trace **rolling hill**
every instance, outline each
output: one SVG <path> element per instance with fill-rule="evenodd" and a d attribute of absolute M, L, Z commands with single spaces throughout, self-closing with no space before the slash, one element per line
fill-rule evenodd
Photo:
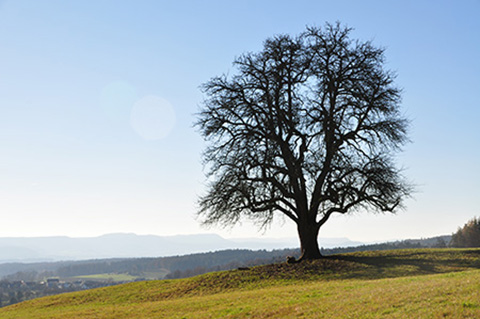
<path fill-rule="evenodd" d="M 407 249 L 401 250 L 351 253 L 332 256 L 321 260 L 296 264 L 281 263 L 236 270 L 211 273 L 186 279 L 139 282 L 37 299 L 0 309 L 0 318 L 250 318 L 407 318 L 480 318 L 480 249 Z"/>

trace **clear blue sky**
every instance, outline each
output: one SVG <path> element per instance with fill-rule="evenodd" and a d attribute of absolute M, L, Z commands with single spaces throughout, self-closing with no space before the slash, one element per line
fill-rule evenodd
<path fill-rule="evenodd" d="M 397 83 L 404 89 L 403 109 L 412 122 L 411 141 L 398 160 L 407 176 L 419 186 L 414 198 L 408 201 L 406 210 L 395 215 L 373 215 L 366 213 L 334 218 L 321 230 L 320 237 L 348 237 L 353 240 L 372 241 L 450 234 L 469 219 L 480 214 L 480 1 L 223 1 L 98 1 L 0 0 L 0 236 L 45 236 L 49 235 L 92 236 L 115 232 L 164 235 L 215 232 L 226 237 L 262 236 L 248 223 L 230 230 L 201 228 L 194 218 L 197 196 L 202 193 L 205 181 L 201 164 L 203 141 L 192 126 L 202 98 L 199 85 L 214 76 L 231 71 L 233 58 L 247 51 L 258 51 L 267 37 L 281 33 L 298 34 L 308 25 L 320 26 L 337 20 L 355 29 L 353 36 L 386 48 L 387 67 L 398 73 Z M 279 220 L 263 237 L 296 237 L 294 226 Z"/>

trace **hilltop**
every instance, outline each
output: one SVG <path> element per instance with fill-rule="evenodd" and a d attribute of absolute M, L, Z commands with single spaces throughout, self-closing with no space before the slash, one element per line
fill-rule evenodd
<path fill-rule="evenodd" d="M 291 265 L 283 263 L 254 267 L 243 270 L 234 270 L 211 273 L 186 279 L 139 282 L 37 299 L 0 309 L 0 317 L 5 318 L 198 318 L 220 317 L 241 318 L 251 317 L 264 318 L 298 317 L 311 318 L 351 317 L 370 318 L 384 317 L 395 318 L 476 317 L 480 316 L 480 249 L 408 249 L 404 250 L 350 253 L 338 255 L 315 261 Z"/>

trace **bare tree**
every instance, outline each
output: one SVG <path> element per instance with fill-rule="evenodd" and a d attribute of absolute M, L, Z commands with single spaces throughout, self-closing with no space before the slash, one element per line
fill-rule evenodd
<path fill-rule="evenodd" d="M 204 224 L 234 225 L 243 217 L 253 220 L 261 227 L 268 227 L 276 213 L 283 214 L 297 224 L 303 259 L 321 258 L 318 242 L 319 230 L 334 213 L 344 214 L 362 209 L 381 212 L 393 212 L 401 206 L 404 198 L 411 192 L 411 188 L 394 164 L 393 157 L 407 140 L 408 121 L 399 113 L 401 92 L 394 84 L 394 73 L 384 70 L 384 50 L 373 46 L 370 42 L 352 41 L 349 36 L 352 30 L 337 24 L 318 28 L 309 28 L 297 37 L 282 35 L 265 40 L 263 51 L 241 55 L 234 63 L 237 73 L 231 76 L 215 77 L 202 86 L 206 97 L 196 124 L 208 144 L 204 157 L 210 183 L 206 193 L 199 201 L 199 214 Z"/>

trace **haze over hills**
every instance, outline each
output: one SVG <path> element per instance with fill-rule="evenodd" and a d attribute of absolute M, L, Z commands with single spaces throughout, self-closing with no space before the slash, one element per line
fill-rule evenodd
<path fill-rule="evenodd" d="M 29 262 L 96 259 L 105 258 L 154 257 L 181 255 L 229 249 L 252 249 L 256 250 L 263 249 L 271 249 L 294 248 L 298 247 L 298 238 L 283 238 L 279 239 L 269 238 L 235 239 L 227 239 L 215 234 L 182 235 L 172 236 L 139 235 L 128 233 L 120 233 L 118 234 L 110 234 L 97 237 L 74 238 L 68 237 L 42 237 L 0 238 L 0 263 L 11 262 Z M 323 248 L 355 246 L 361 245 L 364 243 L 352 241 L 346 238 L 321 238 L 320 243 Z"/>

